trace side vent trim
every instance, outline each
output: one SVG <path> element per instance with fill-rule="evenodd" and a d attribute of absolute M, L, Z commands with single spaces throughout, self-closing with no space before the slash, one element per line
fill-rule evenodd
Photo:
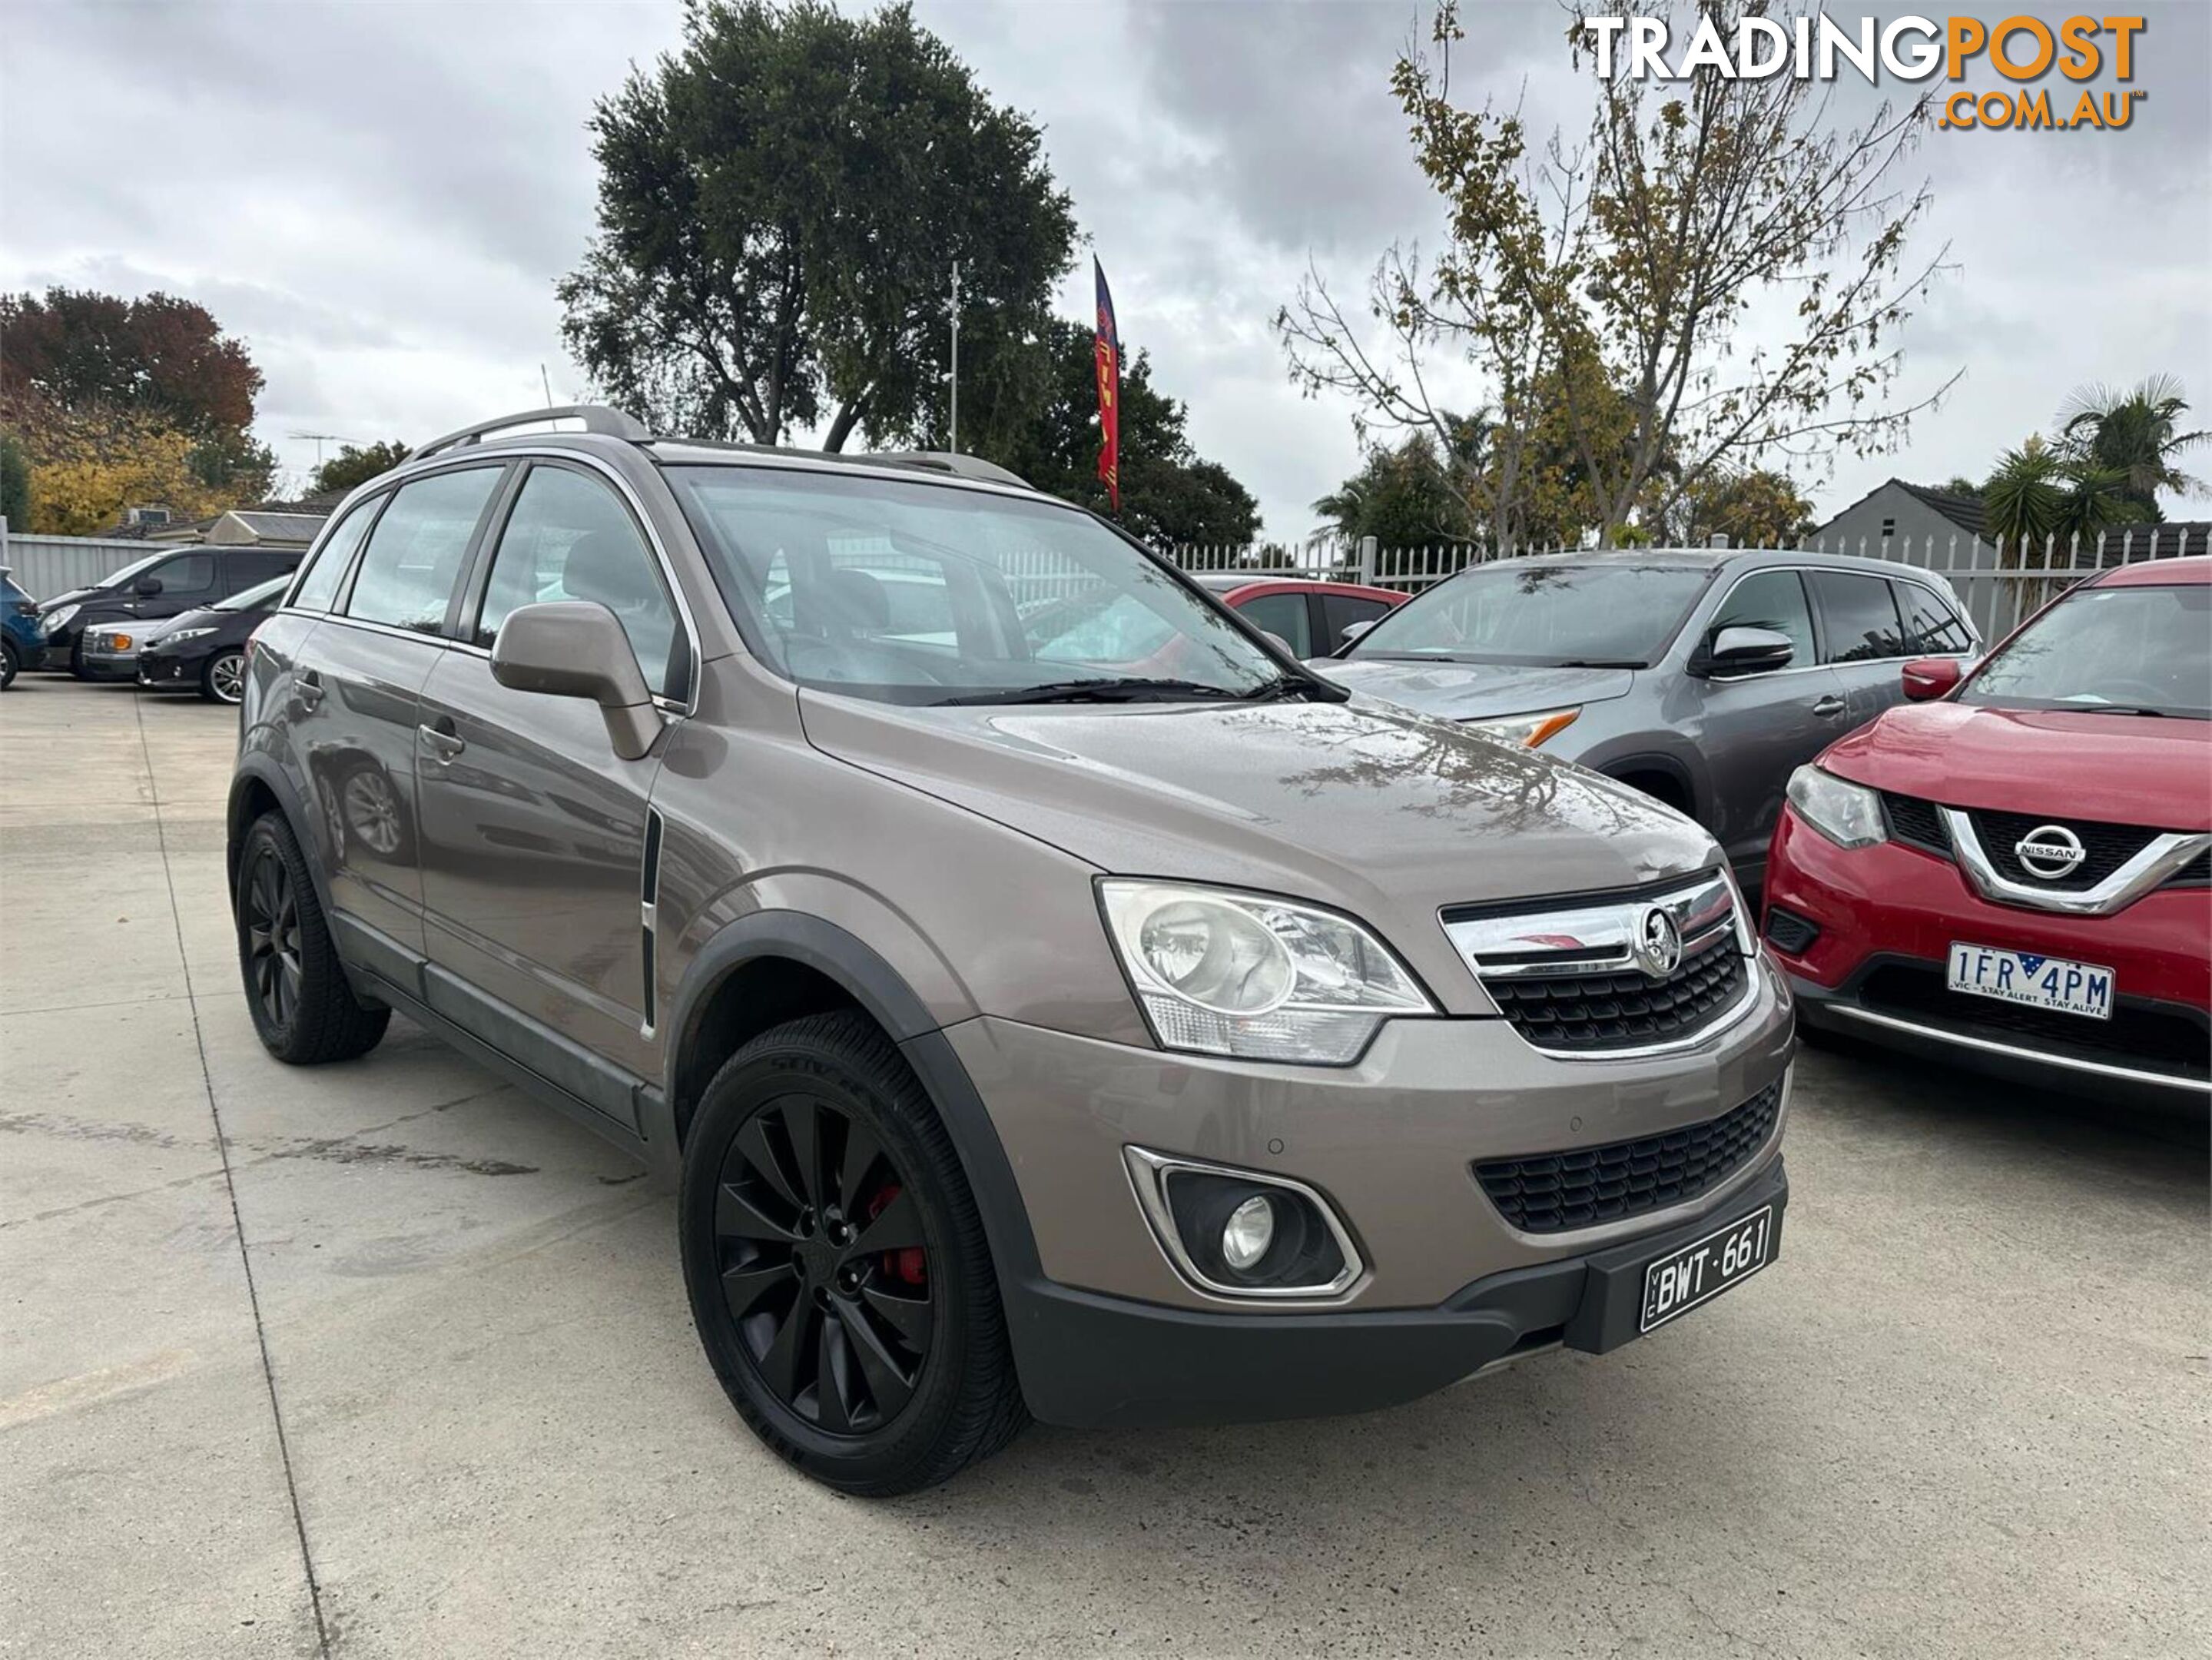
<path fill-rule="evenodd" d="M 648 806 L 641 873 L 641 934 L 642 1031 L 647 1037 L 652 1034 L 656 1023 L 656 964 L 657 894 L 665 829 L 663 816 L 657 808 Z"/>

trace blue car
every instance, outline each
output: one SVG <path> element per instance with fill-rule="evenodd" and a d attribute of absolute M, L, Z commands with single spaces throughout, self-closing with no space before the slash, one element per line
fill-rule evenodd
<path fill-rule="evenodd" d="M 44 648 L 38 627 L 38 605 L 13 578 L 9 569 L 0 565 L 0 690 L 9 687 L 23 663 L 38 661 Z"/>

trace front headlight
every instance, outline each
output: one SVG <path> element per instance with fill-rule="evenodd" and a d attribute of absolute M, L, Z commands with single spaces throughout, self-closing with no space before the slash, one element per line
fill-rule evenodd
<path fill-rule="evenodd" d="M 40 621 L 40 627 L 42 635 L 49 635 L 64 628 L 79 612 L 81 605 L 73 604 L 63 606 L 45 615 Z"/>
<path fill-rule="evenodd" d="M 188 629 L 169 632 L 161 635 L 160 642 L 165 644 L 173 644 L 203 637 L 214 634 L 217 629 L 213 626 Z"/>
<path fill-rule="evenodd" d="M 1468 721 L 1466 725 L 1498 740 L 1521 747 L 1537 748 L 1573 722 L 1580 714 L 1579 706 L 1500 719 Z"/>
<path fill-rule="evenodd" d="M 1098 885 L 1108 929 L 1157 1041 L 1166 1049 L 1285 1061 L 1344 1066 L 1357 1059 L 1385 1018 L 1435 1014 L 1436 1008 L 1391 952 L 1362 925 L 1335 913 L 1267 897 L 1176 884 L 1108 879 Z"/>
<path fill-rule="evenodd" d="M 1812 764 L 1801 765 L 1788 780 L 1786 797 L 1801 818 L 1828 839 L 1847 849 L 1876 845 L 1888 839 L 1886 818 L 1878 792 L 1834 775 Z"/>

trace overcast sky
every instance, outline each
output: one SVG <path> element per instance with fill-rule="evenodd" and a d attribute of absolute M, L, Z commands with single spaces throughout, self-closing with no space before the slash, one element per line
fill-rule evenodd
<path fill-rule="evenodd" d="M 584 126 L 594 100 L 679 38 L 675 3 L 276 3 L 152 7 L 12 0 L 0 9 L 0 288 L 70 285 L 191 296 L 246 340 L 267 377 L 258 426 L 296 479 L 315 459 L 310 433 L 415 441 L 489 414 L 541 403 L 540 364 L 563 401 L 584 386 L 561 346 L 553 282 L 574 265 L 592 229 L 594 179 Z M 921 0 L 918 11 L 995 94 L 1043 125 L 1050 161 L 1115 288 L 1125 345 L 1151 352 L 1160 386 L 1189 404 L 1192 436 L 1260 496 L 1271 535 L 1301 536 L 1315 524 L 1308 505 L 1358 465 L 1349 406 L 1295 393 L 1270 323 L 1309 261 L 1351 289 L 1393 239 L 1435 244 L 1440 211 L 1414 166 L 1387 82 L 1395 53 L 1425 13 L 1417 3 L 1021 3 L 1015 0 Z M 1918 246 L 1950 243 L 1956 267 L 1904 333 L 1909 388 L 1966 374 L 1944 409 L 1921 420 L 1906 450 L 1803 481 L 1825 516 L 1893 472 L 1923 482 L 1984 471 L 1996 452 L 2042 426 L 2079 383 L 2178 372 L 2212 425 L 2212 4 L 2152 1 L 2134 85 L 2148 94 L 2124 133 L 1931 133 L 1916 159 L 1937 193 Z M 1589 97 L 1568 66 L 1556 0 L 1466 0 L 1469 34 L 1453 83 L 1468 100 L 1523 99 L 1532 125 L 1583 125 Z M 1066 314 L 1088 317 L 1086 258 L 1062 289 Z M 1887 4 L 1881 17 L 1944 8 Z M 1972 8 L 1993 21 L 2021 5 Z"/>

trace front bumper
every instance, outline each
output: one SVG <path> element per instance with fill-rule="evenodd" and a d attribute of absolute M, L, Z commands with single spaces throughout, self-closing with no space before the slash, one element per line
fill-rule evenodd
<path fill-rule="evenodd" d="M 1133 1191 L 1123 1157 L 1127 1146 L 1297 1181 L 1323 1195 L 1355 1242 L 1365 1271 L 1338 1296 L 1272 1306 L 1314 1311 L 1435 1310 L 1476 1280 L 1602 1252 L 1717 1213 L 1774 1157 L 1788 1112 L 1777 1110 L 1771 1131 L 1721 1176 L 1686 1200 L 1565 1232 L 1525 1232 L 1510 1225 L 1474 1177 L 1476 1163 L 1583 1152 L 1645 1137 L 1692 1131 L 1750 1100 L 1785 1076 L 1794 1043 L 1789 992 L 1764 958 L 1753 965 L 1753 994 L 1747 1013 L 1699 1048 L 1666 1056 L 1565 1061 L 1535 1051 L 1502 1018 L 1407 1019 L 1388 1022 L 1357 1065 L 1325 1068 L 1220 1060 L 1108 1043 L 985 1016 L 943 1031 L 1006 1155 L 1042 1279 L 1054 1286 L 1175 1309 L 1250 1318 L 1251 1300 L 1212 1294 L 1185 1280 L 1161 1250 Z"/>
<path fill-rule="evenodd" d="M 205 656 L 188 658 L 177 654 L 149 650 L 138 654 L 136 666 L 137 684 L 152 689 L 198 690 L 205 661 Z"/>
<path fill-rule="evenodd" d="M 2212 894 L 2203 888 L 2158 889 L 2113 916 L 2079 916 L 1993 903 L 1972 891 L 1954 863 L 1895 842 L 1849 851 L 1835 846 L 1785 811 L 1776 835 L 1766 880 L 1767 928 L 1775 930 L 1775 907 L 1816 925 L 1819 935 L 1794 952 L 1768 942 L 1790 980 L 1805 1024 L 2021 1083 L 2167 1105 L 2212 1102 L 2212 953 L 2206 952 Z M 2118 995 L 2110 1024 L 2063 1016 L 2022 1019 L 2008 1005 L 1927 988 L 1941 977 L 1954 940 L 2094 964 L 2113 970 Z"/>
<path fill-rule="evenodd" d="M 1661 1258 L 1767 1206 L 1773 1211 L 1768 1266 L 1777 1256 L 1790 1188 L 1778 1148 L 1728 1199 L 1699 1218 L 1608 1250 L 1587 1250 L 1475 1280 L 1434 1307 L 1359 1313 L 1229 1313 L 1170 1309 L 1049 1284 L 1034 1284 L 1010 1301 L 1011 1324 L 1024 1394 L 1032 1413 L 1044 1421 L 1073 1426 L 1249 1422 L 1374 1410 L 1419 1399 L 1502 1360 L 1554 1346 L 1602 1353 L 1638 1336 L 1645 1268 Z"/>

